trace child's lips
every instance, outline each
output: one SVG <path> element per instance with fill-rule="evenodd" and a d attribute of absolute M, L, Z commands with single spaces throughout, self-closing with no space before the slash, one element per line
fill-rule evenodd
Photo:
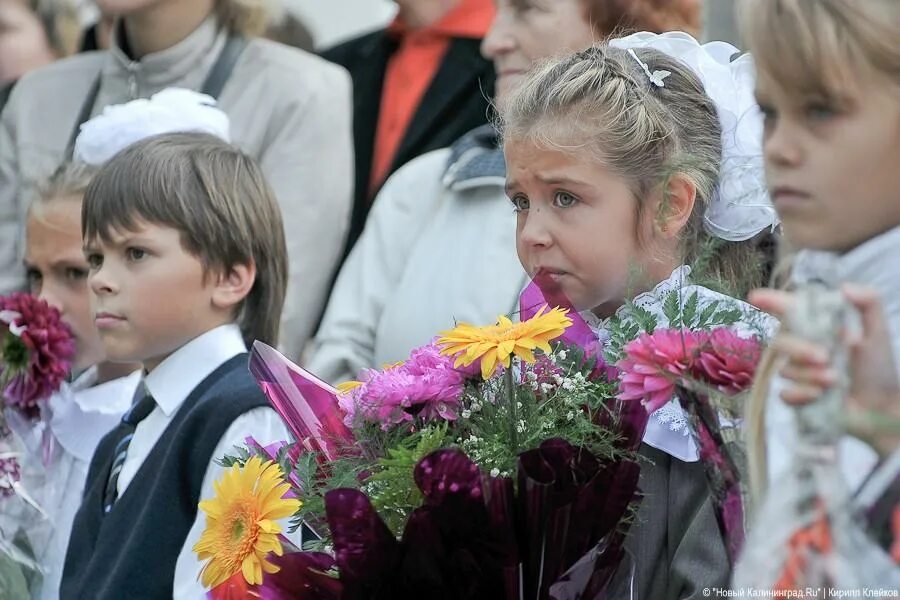
<path fill-rule="evenodd" d="M 557 282 L 568 274 L 566 271 L 559 269 L 544 267 L 539 267 L 535 272 L 533 279 L 537 280 L 544 279 L 548 279 L 552 281 Z"/>
<path fill-rule="evenodd" d="M 100 312 L 95 315 L 95 326 L 99 329 L 109 329 L 117 326 L 125 321 L 124 317 L 110 313 L 104 312 Z"/>

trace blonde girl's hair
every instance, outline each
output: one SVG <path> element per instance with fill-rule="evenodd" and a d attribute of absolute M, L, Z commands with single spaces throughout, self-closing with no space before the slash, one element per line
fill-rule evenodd
<path fill-rule="evenodd" d="M 598 162 L 630 181 L 640 214 L 650 194 L 676 175 L 685 176 L 696 188 L 696 200 L 693 212 L 681 233 L 682 261 L 694 265 L 698 279 L 738 296 L 761 284 L 764 259 L 757 238 L 738 243 L 724 242 L 707 233 L 703 226 L 704 213 L 717 188 L 722 154 L 721 127 L 715 106 L 696 75 L 683 63 L 655 49 L 643 48 L 633 50 L 650 69 L 670 71 L 661 87 L 653 85 L 639 63 L 623 49 L 600 45 L 567 57 L 548 61 L 538 66 L 504 103 L 500 126 L 503 138 L 530 139 L 542 146 L 570 152 L 590 151 Z"/>
<path fill-rule="evenodd" d="M 263 35 L 269 25 L 274 9 L 273 0 L 217 0 L 216 9 L 220 22 L 228 29 L 233 32 L 250 37 Z"/>
<path fill-rule="evenodd" d="M 76 199 L 81 200 L 92 178 L 97 173 L 97 168 L 79 163 L 67 162 L 60 166 L 53 175 L 38 184 L 31 200 L 30 206 L 43 205 L 63 199 Z"/>
<path fill-rule="evenodd" d="M 845 86 L 860 76 L 873 77 L 890 85 L 900 94 L 900 3 L 896 0 L 742 0 L 740 20 L 744 37 L 755 59 L 759 72 L 798 97 L 816 97 L 840 102 Z M 762 499 L 768 483 L 768 470 L 766 462 L 766 410 L 772 379 L 777 367 L 774 353 L 766 353 L 761 361 L 746 412 L 748 459 L 750 470 L 751 495 L 756 502 Z"/>
<path fill-rule="evenodd" d="M 100 169 L 87 188 L 82 208 L 82 233 L 85 240 L 103 239 L 107 241 L 115 231 L 133 231 L 143 222 L 170 227 L 180 232 L 182 248 L 200 260 L 206 273 L 227 273 L 236 266 L 254 264 L 257 275 L 250 292 L 238 308 L 235 316 L 248 347 L 256 339 L 276 345 L 287 281 L 287 253 L 281 214 L 273 193 L 260 168 L 253 159 L 215 136 L 199 133 L 173 133 L 151 137 L 135 143 L 116 155 Z"/>
<path fill-rule="evenodd" d="M 835 97 L 857 74 L 874 75 L 900 87 L 900 3 L 895 0 L 742 0 L 741 19 L 742 32 L 761 72 L 772 78 L 786 89 L 805 95 L 818 95 L 827 98 Z"/>

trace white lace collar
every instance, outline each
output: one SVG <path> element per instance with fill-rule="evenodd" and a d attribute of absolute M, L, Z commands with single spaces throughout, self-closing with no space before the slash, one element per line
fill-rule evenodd
<path fill-rule="evenodd" d="M 682 265 L 675 269 L 669 277 L 658 284 L 651 290 L 637 296 L 628 304 L 624 305 L 617 310 L 614 317 L 599 319 L 588 310 L 581 314 L 595 331 L 603 344 L 608 343 L 610 325 L 613 318 L 627 319 L 632 306 L 637 306 L 647 311 L 657 319 L 657 328 L 669 327 L 669 323 L 664 310 L 664 303 L 671 293 L 678 293 L 682 304 L 696 292 L 700 308 L 715 302 L 727 302 L 742 312 L 746 317 L 733 326 L 739 335 L 752 335 L 760 332 L 761 327 L 764 334 L 774 330 L 775 322 L 769 318 L 763 317 L 757 309 L 742 301 L 689 282 L 690 266 Z M 686 462 L 699 461 L 699 450 L 689 429 L 687 418 L 679 403 L 674 399 L 653 413 L 648 421 L 643 442 Z"/>
<path fill-rule="evenodd" d="M 691 271 L 691 267 L 687 265 L 681 265 L 674 270 L 668 278 L 660 282 L 651 290 L 640 294 L 631 301 L 630 305 L 636 306 L 653 311 L 652 307 L 658 307 L 661 313 L 662 304 L 669 293 L 681 291 L 688 281 Z M 618 308 L 612 317 L 602 318 L 598 317 L 590 310 L 584 311 L 579 314 L 594 330 L 607 330 L 613 318 L 622 318 L 627 315 L 630 308 L 628 303 Z M 709 290 L 710 293 L 715 293 Z"/>

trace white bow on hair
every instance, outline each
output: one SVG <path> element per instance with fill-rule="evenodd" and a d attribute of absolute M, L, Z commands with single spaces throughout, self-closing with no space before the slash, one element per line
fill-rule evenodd
<path fill-rule="evenodd" d="M 158 134 L 180 132 L 204 132 L 230 142 L 230 122 L 228 116 L 216 106 L 216 100 L 210 96 L 182 88 L 167 88 L 146 99 L 138 99 L 122 104 L 107 106 L 100 115 L 94 117 L 82 125 L 74 146 L 74 161 L 94 166 L 100 166 L 126 147 L 138 141 Z"/>
<path fill-rule="evenodd" d="M 763 118 L 754 96 L 755 68 L 751 55 L 743 54 L 732 60 L 741 51 L 730 43 L 718 41 L 701 44 L 689 34 L 681 32 L 660 33 L 640 32 L 622 38 L 611 40 L 608 45 L 631 51 L 636 48 L 653 48 L 684 63 L 700 78 L 705 90 L 716 106 L 722 130 L 722 157 L 718 187 L 705 212 L 704 227 L 710 234 L 728 241 L 742 241 L 750 238 L 764 230 L 778 225 L 779 219 L 768 195 L 763 166 L 762 146 Z M 645 71 L 651 75 L 651 82 L 658 87 L 664 87 L 661 80 L 657 83 L 652 76 L 663 71 L 656 71 L 638 58 Z"/>

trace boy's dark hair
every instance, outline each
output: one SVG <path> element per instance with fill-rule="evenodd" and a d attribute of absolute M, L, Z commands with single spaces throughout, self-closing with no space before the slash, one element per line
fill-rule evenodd
<path fill-rule="evenodd" d="M 82 233 L 86 242 L 98 238 L 107 241 L 114 230 L 134 230 L 141 221 L 171 227 L 179 231 L 183 248 L 201 260 L 205 270 L 226 273 L 235 266 L 253 263 L 256 268 L 256 278 L 251 290 L 238 309 L 237 319 L 248 346 L 255 338 L 276 345 L 287 280 L 286 244 L 280 210 L 260 168 L 253 159 L 215 136 L 198 133 L 176 133 L 155 136 L 133 144 L 112 158 L 95 176 L 86 190 L 82 210 Z"/>

